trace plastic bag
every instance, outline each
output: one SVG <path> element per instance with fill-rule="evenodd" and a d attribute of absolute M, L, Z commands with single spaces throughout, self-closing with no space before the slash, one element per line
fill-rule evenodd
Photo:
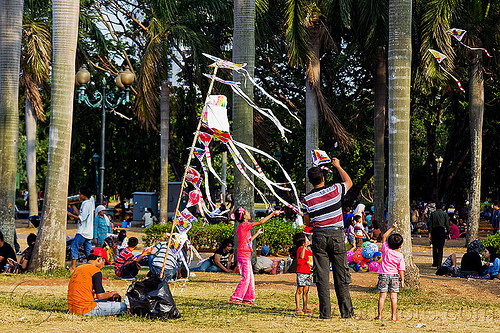
<path fill-rule="evenodd" d="M 153 319 L 159 318 L 170 319 L 177 319 L 181 317 L 181 315 L 177 308 L 170 291 L 168 283 L 157 277 L 151 277 L 142 281 L 134 281 L 128 289 L 126 294 L 129 300 L 131 314 L 142 316 Z"/>

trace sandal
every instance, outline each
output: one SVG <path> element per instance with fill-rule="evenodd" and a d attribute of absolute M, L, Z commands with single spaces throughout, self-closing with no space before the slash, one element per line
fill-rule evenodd
<path fill-rule="evenodd" d="M 242 304 L 243 303 L 244 304 L 251 305 L 255 305 L 255 302 L 251 300 L 243 300 Z"/>
<path fill-rule="evenodd" d="M 241 300 L 234 298 L 230 298 L 229 303 L 234 304 L 241 304 L 242 302 Z"/>
<path fill-rule="evenodd" d="M 303 310 L 303 313 L 307 313 L 305 314 L 309 313 L 313 313 L 313 311 L 309 309 L 305 309 L 307 310 Z"/>
<path fill-rule="evenodd" d="M 382 320 L 382 317 L 381 316 L 377 316 L 373 319 L 376 320 Z"/>
<path fill-rule="evenodd" d="M 399 322 L 399 319 L 397 318 L 393 319 L 392 318 L 392 322 Z"/>
<path fill-rule="evenodd" d="M 304 314 L 304 312 L 300 310 L 296 310 L 295 313 L 300 315 Z"/>

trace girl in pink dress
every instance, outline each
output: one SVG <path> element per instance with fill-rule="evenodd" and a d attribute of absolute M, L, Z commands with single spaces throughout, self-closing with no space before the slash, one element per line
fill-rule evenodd
<path fill-rule="evenodd" d="M 241 207 L 235 212 L 235 220 L 240 223 L 237 230 L 238 243 L 237 256 L 237 261 L 240 273 L 242 277 L 235 291 L 228 302 L 233 303 L 246 303 L 254 305 L 255 297 L 255 283 L 251 261 L 252 245 L 253 240 L 260 234 L 264 233 L 263 229 L 259 229 L 252 237 L 251 229 L 264 223 L 272 217 L 281 213 L 280 211 L 275 211 L 260 220 L 256 222 L 249 222 L 250 218 L 249 212 L 245 208 Z"/>

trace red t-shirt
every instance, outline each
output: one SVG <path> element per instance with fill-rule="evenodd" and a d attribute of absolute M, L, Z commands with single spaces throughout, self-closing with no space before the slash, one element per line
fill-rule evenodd
<path fill-rule="evenodd" d="M 251 253 L 253 252 L 252 245 L 251 236 L 252 238 L 251 231 L 253 227 L 253 223 L 248 221 L 241 223 L 238 227 L 237 231 L 238 243 L 238 247 L 237 256 L 244 257 L 251 257 Z"/>
<path fill-rule="evenodd" d="M 296 273 L 298 273 L 311 274 L 311 270 L 313 261 L 312 256 L 313 256 L 312 251 L 307 248 L 305 250 L 304 258 L 300 258 L 300 255 L 303 247 L 299 247 L 297 251 L 297 268 Z"/>
<path fill-rule="evenodd" d="M 119 255 L 115 260 L 114 266 L 115 268 L 115 273 L 117 276 L 121 276 L 120 268 L 129 260 L 134 257 L 134 256 L 131 250 L 127 247 L 121 251 Z"/>

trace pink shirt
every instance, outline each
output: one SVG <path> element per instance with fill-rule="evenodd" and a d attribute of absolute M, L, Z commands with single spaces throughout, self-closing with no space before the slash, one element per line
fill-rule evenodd
<path fill-rule="evenodd" d="M 453 223 L 450 227 L 450 238 L 453 239 L 458 239 L 459 237 L 460 232 L 458 226 L 454 224 Z"/>
<path fill-rule="evenodd" d="M 405 264 L 403 254 L 395 250 L 390 249 L 387 242 L 384 242 L 382 246 L 382 261 L 379 267 L 378 274 L 398 274 L 398 271 L 402 270 L 403 272 L 405 269 Z"/>
<path fill-rule="evenodd" d="M 251 236 L 251 230 L 253 227 L 253 222 L 244 222 L 239 225 L 237 229 L 238 244 L 237 257 L 251 257 L 251 253 L 253 252 L 252 245 Z"/>

